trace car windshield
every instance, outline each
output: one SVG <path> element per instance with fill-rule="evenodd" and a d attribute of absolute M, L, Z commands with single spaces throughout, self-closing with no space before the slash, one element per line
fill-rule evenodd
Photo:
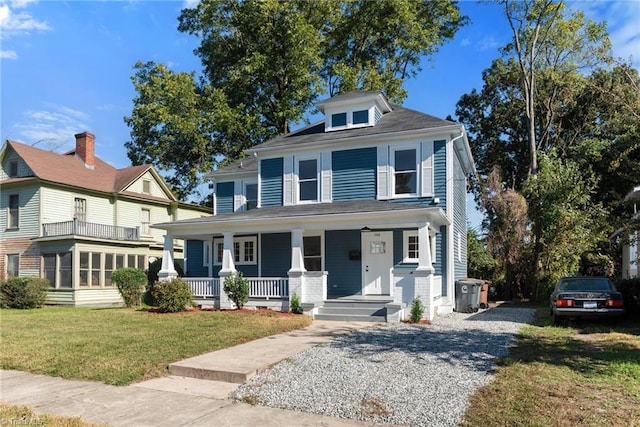
<path fill-rule="evenodd" d="M 574 278 L 570 279 L 562 279 L 558 285 L 558 290 L 569 291 L 587 291 L 610 290 L 612 289 L 611 284 L 609 280 L 605 278 L 591 278 L 587 279 L 581 278 Z"/>

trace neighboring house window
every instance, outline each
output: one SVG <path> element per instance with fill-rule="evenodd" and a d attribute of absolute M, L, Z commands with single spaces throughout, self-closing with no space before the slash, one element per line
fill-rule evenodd
<path fill-rule="evenodd" d="M 354 125 L 361 124 L 367 124 L 369 121 L 369 114 L 368 110 L 362 110 L 358 111 L 354 111 L 353 114 L 353 123 Z"/>
<path fill-rule="evenodd" d="M 75 218 L 79 221 L 87 222 L 86 221 L 86 199 L 80 198 L 75 198 L 74 201 L 74 218 Z"/>
<path fill-rule="evenodd" d="M 79 269 L 80 277 L 80 281 L 79 285 L 82 287 L 87 287 L 90 285 L 89 272 L 90 268 L 89 261 L 90 257 L 90 253 L 86 252 L 80 252 L 80 264 Z"/>
<path fill-rule="evenodd" d="M 257 208 L 258 196 L 258 187 L 257 183 L 252 183 L 250 184 L 245 184 L 245 200 L 246 198 L 245 206 L 246 210 L 251 210 Z"/>
<path fill-rule="evenodd" d="M 401 195 L 406 194 L 410 195 L 417 194 L 417 172 L 416 149 L 407 149 L 405 150 L 396 150 L 394 153 L 394 190 L 396 195 Z"/>
<path fill-rule="evenodd" d="M 142 183 L 143 191 L 144 194 L 151 194 L 151 181 L 146 179 L 144 179 Z"/>
<path fill-rule="evenodd" d="M 119 269 L 124 268 L 124 255 L 120 254 L 116 254 L 115 257 L 115 269 Z"/>
<path fill-rule="evenodd" d="M 72 252 L 62 252 L 60 253 L 51 253 L 42 255 L 42 277 L 43 277 L 49 280 L 51 287 L 58 288 L 72 288 Z"/>
<path fill-rule="evenodd" d="M 322 257 L 321 236 L 309 236 L 303 237 L 304 255 L 304 265 L 306 270 L 311 271 L 322 271 Z"/>
<path fill-rule="evenodd" d="M 234 237 L 233 248 L 234 258 L 234 262 L 239 265 L 255 265 L 257 262 L 257 254 L 256 250 L 257 246 L 257 236 L 249 236 L 247 237 Z M 215 239 L 214 242 L 215 254 L 214 261 L 214 265 L 222 265 L 223 253 L 224 246 L 223 239 Z"/>
<path fill-rule="evenodd" d="M 127 267 L 134 268 L 136 268 L 136 255 L 132 254 L 128 254 L 130 255 L 127 255 Z"/>
<path fill-rule="evenodd" d="M 209 266 L 210 262 L 211 252 L 211 242 L 209 242 L 205 241 L 204 243 L 203 241 L 203 266 Z"/>
<path fill-rule="evenodd" d="M 108 254 L 105 254 L 105 264 L 104 269 L 105 273 L 105 286 L 112 286 L 111 278 L 113 270 L 114 270 L 114 254 L 110 253 L 106 253 Z"/>
<path fill-rule="evenodd" d="M 18 175 L 18 162 L 17 160 L 13 160 L 9 162 L 9 169 L 8 173 L 9 177 L 17 177 Z"/>
<path fill-rule="evenodd" d="M 50 287 L 56 287 L 56 262 L 57 254 L 43 254 L 42 259 L 43 270 L 42 273 L 42 277 L 46 279 L 50 282 Z"/>
<path fill-rule="evenodd" d="M 139 269 L 146 270 L 148 267 L 147 263 L 145 262 L 146 260 L 146 256 L 144 255 L 138 255 L 137 258 L 137 268 Z"/>
<path fill-rule="evenodd" d="M 19 228 L 19 195 L 15 194 L 9 196 L 8 220 L 7 228 Z"/>
<path fill-rule="evenodd" d="M 90 277 L 90 286 L 97 287 L 101 285 L 100 275 L 102 269 L 101 262 L 101 253 L 91 253 Z"/>
<path fill-rule="evenodd" d="M 141 222 L 140 231 L 142 235 L 149 235 L 150 233 L 150 209 L 141 208 Z"/>
<path fill-rule="evenodd" d="M 18 277 L 19 275 L 19 254 L 8 254 L 7 257 L 7 277 Z"/>
<path fill-rule="evenodd" d="M 299 160 L 298 165 L 299 201 L 306 202 L 318 201 L 318 159 L 308 159 L 306 160 Z"/>
<path fill-rule="evenodd" d="M 345 113 L 335 113 L 337 114 L 332 114 L 331 119 L 331 123 L 333 128 L 337 127 L 346 126 L 347 124 L 347 114 Z"/>

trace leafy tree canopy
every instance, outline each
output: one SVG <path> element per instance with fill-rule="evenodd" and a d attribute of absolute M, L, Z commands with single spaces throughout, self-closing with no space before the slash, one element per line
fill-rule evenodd
<path fill-rule="evenodd" d="M 203 0 L 196 7 L 184 9 L 179 17 L 179 30 L 199 37 L 201 41 L 195 53 L 203 63 L 202 76 L 196 81 L 195 74 L 173 72 L 163 65 L 150 62 L 136 64 L 132 79 L 137 92 L 132 113 L 125 121 L 131 129 L 131 140 L 125 144 L 133 164 L 151 163 L 159 168 L 180 197 L 192 195 L 203 173 L 210 172 L 221 158 L 235 159 L 247 148 L 289 131 L 291 124 L 301 122 L 322 94 L 332 95 L 356 89 L 381 90 L 392 102 L 401 103 L 408 96 L 401 84 L 419 73 L 421 59 L 436 52 L 466 21 L 453 0 L 392 0 L 379 1 L 357 0 Z"/>

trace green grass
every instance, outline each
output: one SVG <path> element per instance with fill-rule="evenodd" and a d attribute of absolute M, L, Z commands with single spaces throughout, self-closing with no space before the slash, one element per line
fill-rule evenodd
<path fill-rule="evenodd" d="M 0 402 L 0 426 L 32 426 L 55 427 L 99 427 L 103 424 L 96 424 L 88 423 L 77 417 L 68 417 L 45 414 L 46 415 L 36 415 L 29 407 L 17 405 L 8 405 Z"/>
<path fill-rule="evenodd" d="M 508 357 L 502 360 L 494 381 L 481 389 L 472 397 L 470 406 L 465 415 L 464 426 L 640 426 L 640 322 L 627 320 L 622 322 L 573 322 L 564 328 L 552 327 L 546 309 L 539 309 L 536 324 L 522 328 L 516 345 Z"/>
<path fill-rule="evenodd" d="M 77 308 L 46 307 L 38 310 L 15 310 L 3 309 L 0 315 L 2 334 L 2 350 L 0 354 L 0 367 L 68 378 L 94 380 L 115 385 L 124 385 L 164 374 L 169 363 L 204 353 L 229 347 L 259 338 L 304 327 L 312 323 L 308 316 L 281 316 L 274 312 L 195 311 L 172 314 L 162 314 L 126 308 L 95 309 Z"/>

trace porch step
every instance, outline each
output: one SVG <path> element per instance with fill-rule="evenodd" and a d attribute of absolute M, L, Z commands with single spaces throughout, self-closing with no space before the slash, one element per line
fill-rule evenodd
<path fill-rule="evenodd" d="M 362 298 L 345 299 L 345 298 L 324 301 L 323 306 L 318 308 L 318 312 L 314 317 L 318 320 L 350 321 L 369 322 L 386 322 L 386 311 L 385 304 L 393 300 L 378 297 L 366 300 Z"/>

